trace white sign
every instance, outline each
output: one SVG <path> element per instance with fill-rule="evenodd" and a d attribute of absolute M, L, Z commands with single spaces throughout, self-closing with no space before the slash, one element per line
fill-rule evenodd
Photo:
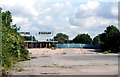
<path fill-rule="evenodd" d="M 54 34 L 51 32 L 38 32 L 38 35 L 44 37 L 50 37 Z"/>
<path fill-rule="evenodd" d="M 30 34 L 30 32 L 18 32 L 23 36 L 31 35 Z"/>

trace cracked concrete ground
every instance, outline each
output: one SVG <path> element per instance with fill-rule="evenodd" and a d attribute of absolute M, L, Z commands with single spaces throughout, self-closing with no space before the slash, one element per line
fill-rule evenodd
<path fill-rule="evenodd" d="M 19 62 L 21 63 L 18 65 L 23 66 L 21 67 L 25 69 L 24 70 L 20 72 L 16 70 L 12 70 L 12 74 L 15 75 L 117 75 L 118 73 L 118 55 L 116 54 L 104 54 L 93 52 L 96 50 L 92 49 L 88 49 L 70 48 L 66 48 L 62 49 L 58 49 L 54 50 L 48 49 L 29 49 L 30 55 L 33 59 L 32 59 L 28 61 Z M 61 54 L 64 53 L 66 54 Z"/>

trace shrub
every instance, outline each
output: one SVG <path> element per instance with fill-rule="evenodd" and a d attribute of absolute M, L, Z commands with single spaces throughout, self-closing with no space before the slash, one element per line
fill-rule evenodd
<path fill-rule="evenodd" d="M 31 44 L 28 46 L 31 48 L 33 48 L 33 45 Z"/>
<path fill-rule="evenodd" d="M 65 52 L 63 52 L 63 54 L 68 54 Z"/>
<path fill-rule="evenodd" d="M 18 30 L 21 29 L 16 27 L 18 26 L 10 24 L 12 23 L 12 17 L 10 12 L 8 11 L 4 12 L 2 14 L 2 70 L 4 71 L 8 70 L 12 70 L 14 66 L 15 63 L 22 60 L 27 60 L 29 59 L 28 54 L 28 49 L 27 51 L 25 47 L 26 45 L 24 42 L 24 38 L 21 36 L 20 35 L 18 32 Z"/>
<path fill-rule="evenodd" d="M 108 51 L 104 51 L 103 54 L 109 54 L 109 52 Z"/>
<path fill-rule="evenodd" d="M 52 50 L 56 50 L 56 47 L 51 47 Z"/>

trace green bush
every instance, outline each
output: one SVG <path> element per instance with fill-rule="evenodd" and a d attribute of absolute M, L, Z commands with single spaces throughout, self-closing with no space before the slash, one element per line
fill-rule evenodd
<path fill-rule="evenodd" d="M 24 42 L 24 38 L 21 36 L 20 35 L 18 32 L 18 30 L 21 29 L 16 27 L 18 26 L 10 24 L 12 23 L 12 17 L 10 12 L 8 11 L 4 12 L 2 12 L 2 70 L 4 70 L 4 71 L 13 69 L 15 63 L 22 60 L 27 60 L 29 59 L 28 54 L 28 49 L 27 51 L 25 47 L 26 45 Z"/>
<path fill-rule="evenodd" d="M 65 52 L 63 52 L 63 54 L 68 54 Z"/>
<path fill-rule="evenodd" d="M 106 29 L 105 31 L 104 29 L 104 33 L 98 35 L 100 40 L 100 43 L 102 51 L 109 51 L 110 49 L 111 53 L 116 53 L 120 52 L 120 30 L 116 27 L 112 25 L 110 27 L 109 25 Z"/>
<path fill-rule="evenodd" d="M 108 51 L 104 51 L 103 54 L 109 54 L 109 52 Z"/>
<path fill-rule="evenodd" d="M 31 44 L 28 46 L 31 48 L 33 48 L 33 45 Z"/>
<path fill-rule="evenodd" d="M 51 47 L 52 50 L 56 50 L 56 47 Z"/>

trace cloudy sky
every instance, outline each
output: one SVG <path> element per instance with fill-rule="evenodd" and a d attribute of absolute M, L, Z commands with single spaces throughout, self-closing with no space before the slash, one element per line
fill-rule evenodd
<path fill-rule="evenodd" d="M 69 35 L 70 39 L 72 39 L 78 34 L 84 33 L 88 33 L 92 38 L 96 36 L 98 34 L 103 32 L 107 26 L 112 25 L 116 25 L 114 26 L 118 27 L 118 0 L 106 0 L 106 2 L 103 1 L 105 0 L 75 0 L 77 1 L 71 0 L 0 0 L 0 7 L 2 7 L 3 11 L 7 11 L 8 10 L 12 13 L 13 19 L 13 24 L 17 24 L 18 27 L 21 27 L 21 31 L 29 31 L 33 33 L 34 35 L 36 32 L 43 31 L 53 31 L 54 33 L 54 35 L 58 33 L 64 33 L 68 35 Z M 40 35 L 38 38 L 39 40 L 43 40 L 43 39 Z M 46 38 L 47 40 L 47 37 L 43 37 Z"/>

